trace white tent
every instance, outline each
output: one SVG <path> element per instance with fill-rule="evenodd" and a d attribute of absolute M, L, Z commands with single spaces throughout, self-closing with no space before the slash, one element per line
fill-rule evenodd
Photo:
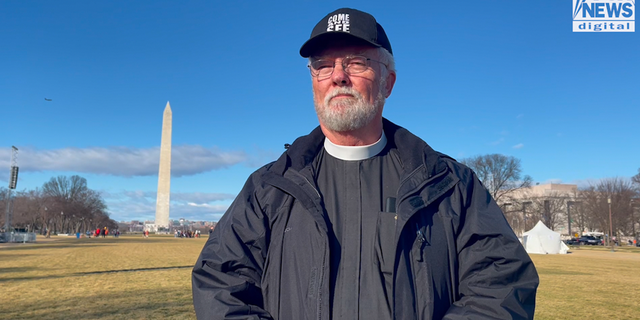
<path fill-rule="evenodd" d="M 523 234 L 523 245 L 528 253 L 543 254 L 566 254 L 569 249 L 560 239 L 560 234 L 549 229 L 543 222 L 539 221 L 535 227 Z"/>

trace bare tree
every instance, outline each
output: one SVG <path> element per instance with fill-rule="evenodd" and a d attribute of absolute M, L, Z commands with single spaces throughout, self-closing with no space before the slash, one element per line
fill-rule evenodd
<path fill-rule="evenodd" d="M 520 159 L 511 156 L 507 156 L 499 154 L 491 154 L 487 155 L 483 155 L 462 159 L 461 162 L 469 167 L 475 172 L 479 179 L 488 190 L 497 203 L 504 197 L 514 190 L 531 186 L 532 178 L 527 175 L 521 177 L 522 172 Z"/>
<path fill-rule="evenodd" d="M 9 189 L 4 187 L 0 187 L 0 229 L 3 229 L 5 224 L 6 207 L 8 199 L 9 193 Z"/>
<path fill-rule="evenodd" d="M 556 192 L 548 193 L 541 197 L 527 197 L 526 201 L 528 205 L 527 209 L 528 215 L 527 219 L 530 220 L 529 227 L 532 227 L 537 221 L 541 221 L 548 227 L 553 230 L 555 230 L 566 222 L 566 203 L 569 198 L 567 194 Z"/>
<path fill-rule="evenodd" d="M 38 221 L 39 220 L 34 208 L 34 202 L 32 197 L 35 196 L 34 191 L 21 191 L 16 193 L 13 203 L 13 218 L 12 225 L 20 229 L 26 229 L 29 231 L 34 228 Z"/>
<path fill-rule="evenodd" d="M 55 177 L 43 185 L 42 190 L 43 196 L 47 198 L 48 208 L 53 214 L 49 214 L 49 221 L 54 222 L 54 228 L 64 232 L 80 232 L 99 224 L 109 227 L 115 225 L 115 222 L 109 218 L 106 205 L 99 193 L 88 188 L 86 178 L 75 175 L 70 177 L 62 176 Z"/>
<path fill-rule="evenodd" d="M 609 234 L 610 218 L 612 222 L 612 227 L 614 235 L 618 235 L 623 234 L 628 235 L 633 233 L 633 214 L 632 199 L 637 196 L 637 191 L 629 180 L 615 177 L 604 179 L 596 183 L 581 191 L 581 196 L 583 199 L 582 208 L 585 212 L 586 222 L 586 226 L 591 229 L 597 229 Z M 608 199 L 611 199 L 611 219 L 609 215 L 609 206 Z"/>
<path fill-rule="evenodd" d="M 514 232 L 520 236 L 525 231 L 525 222 L 523 213 L 522 208 L 522 202 L 515 199 L 500 204 L 504 215 Z"/>
<path fill-rule="evenodd" d="M 571 215 L 566 217 L 568 222 L 569 218 L 572 226 L 569 231 L 572 233 L 570 236 L 577 233 L 579 237 L 585 230 L 586 221 L 585 212 L 583 208 L 583 202 L 581 198 L 581 191 L 577 189 L 572 192 L 568 194 L 570 199 L 567 202 L 567 214 Z"/>
<path fill-rule="evenodd" d="M 62 176 L 52 178 L 43 185 L 42 189 L 37 188 L 33 190 L 16 192 L 13 203 L 13 225 L 17 228 L 32 231 L 39 231 L 44 234 L 48 230 L 54 233 L 64 232 L 68 233 L 83 232 L 98 226 L 113 228 L 117 227 L 116 222 L 109 218 L 106 204 L 99 193 L 88 188 L 86 178 L 75 175 L 70 177 Z M 0 206 L 2 210 L 0 220 L 4 219 L 6 200 L 8 189 L 0 187 Z M 0 221 L 3 226 L 5 221 Z"/>
<path fill-rule="evenodd" d="M 634 184 L 635 184 L 638 189 L 640 189 L 640 169 L 638 169 L 638 174 L 634 175 L 631 179 Z"/>
<path fill-rule="evenodd" d="M 61 201 L 70 201 L 75 198 L 88 189 L 86 179 L 76 175 L 70 177 L 62 176 L 54 177 L 44 184 L 42 188 L 43 194 Z"/>

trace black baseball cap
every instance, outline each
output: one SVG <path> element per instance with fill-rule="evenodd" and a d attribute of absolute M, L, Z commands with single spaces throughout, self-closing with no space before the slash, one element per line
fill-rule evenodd
<path fill-rule="evenodd" d="M 305 42 L 300 49 L 300 55 L 306 59 L 319 49 L 323 48 L 329 43 L 339 38 L 346 38 L 366 43 L 378 47 L 382 47 L 389 51 L 393 55 L 389 40 L 383 28 L 375 19 L 372 15 L 355 9 L 347 8 L 341 8 L 330 13 L 317 23 L 311 34 L 310 39 Z"/>

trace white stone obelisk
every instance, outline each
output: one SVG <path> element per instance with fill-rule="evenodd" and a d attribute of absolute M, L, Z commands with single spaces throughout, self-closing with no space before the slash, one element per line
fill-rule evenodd
<path fill-rule="evenodd" d="M 172 126 L 172 113 L 169 102 L 167 102 L 163 115 L 163 121 L 161 142 L 158 184 L 155 222 L 156 228 L 169 228 L 170 193 L 171 163 L 171 148 Z"/>

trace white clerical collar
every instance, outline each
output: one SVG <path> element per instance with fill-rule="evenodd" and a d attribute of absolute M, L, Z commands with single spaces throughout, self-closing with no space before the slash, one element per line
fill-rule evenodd
<path fill-rule="evenodd" d="M 378 154 L 383 150 L 386 145 L 387 140 L 383 131 L 381 137 L 377 142 L 370 145 L 362 146 L 347 146 L 337 145 L 333 143 L 327 138 L 325 138 L 324 145 L 325 150 L 332 156 L 338 159 L 350 161 L 355 161 L 364 160 L 372 157 Z"/>

